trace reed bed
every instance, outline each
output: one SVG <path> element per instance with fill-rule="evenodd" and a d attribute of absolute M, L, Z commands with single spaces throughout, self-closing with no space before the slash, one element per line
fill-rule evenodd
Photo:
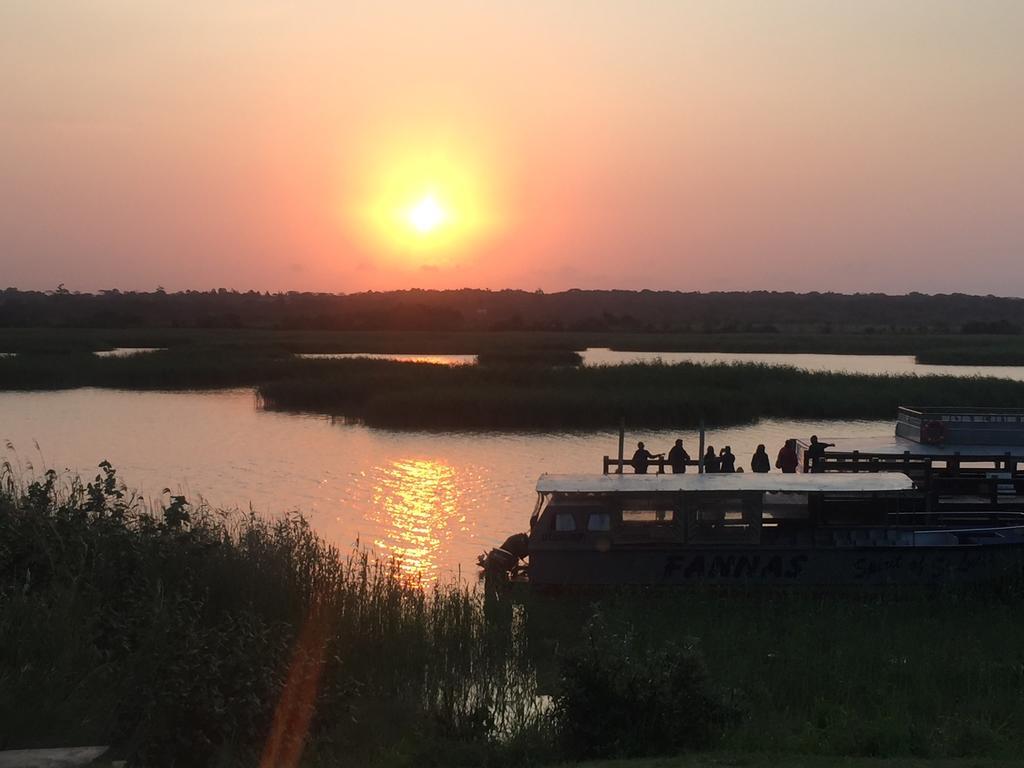
<path fill-rule="evenodd" d="M 486 618 L 480 593 L 461 583 L 424 588 L 403 579 L 394 564 L 376 562 L 360 551 L 344 557 L 315 535 L 300 516 L 271 519 L 190 507 L 183 498 L 168 496 L 147 505 L 123 486 L 106 464 L 92 483 L 63 479 L 52 473 L 24 484 L 5 466 L 0 491 L 0 749 L 99 743 L 114 745 L 114 753 L 141 765 L 290 764 L 296 754 L 324 764 L 383 761 L 409 765 L 430 752 L 496 760 L 540 729 L 532 676 L 514 617 L 498 625 Z"/>
<path fill-rule="evenodd" d="M 484 366 L 447 367 L 393 363 L 386 361 L 336 361 L 345 365 L 322 369 L 314 376 L 287 376 L 260 386 L 258 391 L 266 408 L 327 413 L 362 420 L 375 427 L 428 429 L 586 429 L 616 426 L 622 417 L 633 427 L 695 427 L 702 418 L 709 424 L 722 426 L 754 421 L 763 417 L 814 418 L 891 418 L 900 404 L 956 405 L 981 404 L 992 407 L 1024 407 L 1024 382 L 992 378 L 881 376 L 809 372 L 791 368 L 753 364 L 638 364 L 589 368 L 491 369 Z"/>

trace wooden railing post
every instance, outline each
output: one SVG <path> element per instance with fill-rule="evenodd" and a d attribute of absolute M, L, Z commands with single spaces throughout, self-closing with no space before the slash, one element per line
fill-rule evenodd
<path fill-rule="evenodd" d="M 625 418 L 623 415 L 620 419 L 619 433 L 618 438 L 618 461 L 619 461 L 617 473 L 622 475 L 622 471 L 624 456 L 624 447 L 625 425 Z"/>

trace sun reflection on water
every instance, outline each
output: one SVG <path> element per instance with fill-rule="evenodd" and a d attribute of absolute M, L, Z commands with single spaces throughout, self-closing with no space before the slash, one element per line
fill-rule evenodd
<path fill-rule="evenodd" d="M 379 468 L 375 474 L 381 479 L 374 489 L 370 517 L 382 527 L 382 533 L 373 543 L 381 553 L 395 556 L 404 575 L 428 583 L 436 579 L 443 551 L 453 534 L 465 529 L 465 516 L 459 513 L 461 492 L 455 468 L 446 462 L 426 459 L 402 459 Z"/>

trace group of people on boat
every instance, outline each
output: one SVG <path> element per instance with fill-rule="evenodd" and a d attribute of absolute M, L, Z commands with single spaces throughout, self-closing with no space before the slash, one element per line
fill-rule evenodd
<path fill-rule="evenodd" d="M 685 473 L 687 466 L 694 462 L 684 447 L 682 439 L 677 439 L 667 455 L 663 453 L 653 454 L 647 450 L 643 442 L 639 442 L 631 460 L 634 472 L 638 474 L 646 474 L 650 465 L 659 461 L 664 461 L 670 466 L 673 473 Z M 728 444 L 717 453 L 709 444 L 703 456 L 703 471 L 707 473 L 721 473 L 744 472 L 743 466 L 736 467 L 736 457 Z M 795 439 L 788 439 L 780 449 L 775 462 L 775 467 L 785 473 L 796 473 L 800 460 Z M 811 435 L 809 445 L 804 452 L 808 468 L 812 471 L 818 471 L 818 461 L 833 444 L 820 441 L 816 435 Z M 771 471 L 771 463 L 764 444 L 759 444 L 751 458 L 750 465 L 751 471 L 758 473 L 766 473 Z"/>

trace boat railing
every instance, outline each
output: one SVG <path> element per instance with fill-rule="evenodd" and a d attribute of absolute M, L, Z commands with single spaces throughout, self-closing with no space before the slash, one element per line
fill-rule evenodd
<path fill-rule="evenodd" d="M 804 471 L 856 472 L 901 472 L 908 474 L 930 476 L 932 469 L 932 458 L 915 456 L 908 451 L 899 454 L 865 453 L 856 450 L 847 452 L 830 451 L 813 460 L 804 453 Z"/>
<path fill-rule="evenodd" d="M 629 459 L 620 459 L 605 455 L 603 458 L 603 474 L 622 474 L 625 469 L 634 470 L 633 462 Z M 648 461 L 648 466 L 649 470 L 655 468 L 657 474 L 664 474 L 667 470 L 671 471 L 672 464 L 667 458 L 653 458 Z M 698 460 L 691 459 L 684 462 L 687 467 L 698 467 L 700 463 Z"/>
<path fill-rule="evenodd" d="M 962 453 L 958 451 L 948 454 L 922 456 L 906 451 L 899 453 L 864 452 L 855 451 L 828 451 L 812 462 L 805 456 L 804 465 L 805 471 L 815 468 L 825 471 L 860 472 L 898 471 L 930 474 L 937 462 L 941 462 L 947 474 L 959 474 L 966 464 L 968 472 L 977 472 L 985 469 L 975 465 L 991 464 L 991 469 L 1016 474 L 1020 465 L 1024 463 L 1024 455 L 1010 451 L 987 454 Z"/>

